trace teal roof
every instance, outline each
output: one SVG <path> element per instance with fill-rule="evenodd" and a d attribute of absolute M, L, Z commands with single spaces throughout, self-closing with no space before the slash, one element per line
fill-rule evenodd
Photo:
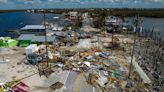
<path fill-rule="evenodd" d="M 21 28 L 21 30 L 25 30 L 36 29 L 45 29 L 44 25 L 26 25 L 25 27 Z"/>

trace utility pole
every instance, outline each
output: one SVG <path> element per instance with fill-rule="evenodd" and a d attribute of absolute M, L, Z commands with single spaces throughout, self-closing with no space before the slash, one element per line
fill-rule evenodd
<path fill-rule="evenodd" d="M 44 17 L 44 21 L 45 33 L 44 32 L 45 36 L 45 40 L 46 50 L 46 55 L 47 67 L 49 66 L 48 61 L 48 47 L 47 38 L 46 25 L 46 20 L 45 16 L 46 18 L 45 14 L 45 10 L 43 10 Z"/>
<path fill-rule="evenodd" d="M 154 29 L 154 26 L 153 26 L 150 36 L 153 40 Z"/>
<path fill-rule="evenodd" d="M 112 35 L 112 50 L 114 46 L 114 32 L 115 28 L 113 24 Z"/>
<path fill-rule="evenodd" d="M 139 24 L 140 20 L 139 22 L 139 16 L 136 17 L 138 18 L 136 18 L 134 23 L 136 27 L 136 29 L 134 35 L 133 49 L 132 50 L 131 59 L 129 71 L 129 75 L 128 78 L 130 79 L 132 69 L 133 63 L 134 54 L 135 50 L 136 40 L 136 36 L 139 26 L 138 28 Z"/>

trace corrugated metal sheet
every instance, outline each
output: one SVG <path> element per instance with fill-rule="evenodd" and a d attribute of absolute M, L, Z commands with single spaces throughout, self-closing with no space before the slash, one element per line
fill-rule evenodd
<path fill-rule="evenodd" d="M 44 25 L 27 25 L 24 27 L 20 29 L 22 30 L 35 29 L 45 29 Z"/>
<path fill-rule="evenodd" d="M 45 42 L 45 36 L 35 36 L 32 40 L 32 42 Z M 55 40 L 55 36 L 47 36 L 47 41 L 50 42 L 54 42 Z"/>
<path fill-rule="evenodd" d="M 20 40 L 31 40 L 36 36 L 33 34 L 24 34 L 20 35 L 21 36 L 17 39 Z"/>
<path fill-rule="evenodd" d="M 45 36 L 36 36 L 32 34 L 25 34 L 21 35 L 18 39 L 19 40 L 31 40 L 31 42 L 45 42 Z M 54 42 L 56 38 L 56 36 L 47 36 L 47 41 L 50 42 Z"/>

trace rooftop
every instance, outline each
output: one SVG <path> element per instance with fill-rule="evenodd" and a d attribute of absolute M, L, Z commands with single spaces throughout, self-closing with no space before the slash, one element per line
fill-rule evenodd
<path fill-rule="evenodd" d="M 31 40 L 33 42 L 45 42 L 45 36 L 37 36 L 33 34 L 22 34 L 24 35 L 19 35 L 21 36 L 17 39 L 20 40 Z M 47 41 L 49 42 L 53 42 L 55 40 L 55 36 L 47 36 Z"/>
<path fill-rule="evenodd" d="M 118 23 L 123 21 L 119 18 L 114 16 L 109 16 L 106 18 L 106 22 L 111 23 Z"/>
<path fill-rule="evenodd" d="M 32 42 L 45 42 L 45 36 L 35 36 L 32 40 Z M 48 42 L 52 42 L 55 41 L 55 36 L 47 36 L 47 40 Z"/>
<path fill-rule="evenodd" d="M 33 39 L 35 35 L 33 34 L 23 34 L 19 36 L 18 40 L 32 40 Z"/>
<path fill-rule="evenodd" d="M 27 25 L 24 27 L 20 29 L 22 30 L 35 29 L 45 29 L 44 25 Z"/>
<path fill-rule="evenodd" d="M 69 12 L 69 15 L 72 16 L 77 16 L 78 12 Z"/>

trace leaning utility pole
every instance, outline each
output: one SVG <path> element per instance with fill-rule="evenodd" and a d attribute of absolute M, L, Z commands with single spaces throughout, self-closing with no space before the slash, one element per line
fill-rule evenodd
<path fill-rule="evenodd" d="M 112 49 L 114 49 L 114 32 L 117 30 L 116 27 L 117 24 L 116 23 L 112 23 Z"/>
<path fill-rule="evenodd" d="M 114 36 L 115 26 L 113 24 L 112 35 L 112 50 L 114 47 Z"/>
<path fill-rule="evenodd" d="M 153 26 L 150 36 L 153 40 L 154 29 L 154 26 Z"/>
<path fill-rule="evenodd" d="M 45 10 L 43 10 L 44 18 L 44 24 L 45 30 L 44 35 L 45 33 L 45 39 L 46 51 L 46 55 L 47 67 L 49 66 L 48 63 L 48 47 L 47 38 L 46 25 L 46 21 L 45 14 Z"/>
<path fill-rule="evenodd" d="M 129 70 L 129 74 L 128 78 L 130 79 L 132 69 L 133 63 L 134 54 L 135 50 L 136 40 L 136 36 L 139 26 L 140 21 L 139 20 L 139 16 L 136 17 L 138 18 L 136 18 L 134 23 L 136 28 L 135 30 L 134 37 L 133 47 L 131 57 L 130 67 Z"/>

